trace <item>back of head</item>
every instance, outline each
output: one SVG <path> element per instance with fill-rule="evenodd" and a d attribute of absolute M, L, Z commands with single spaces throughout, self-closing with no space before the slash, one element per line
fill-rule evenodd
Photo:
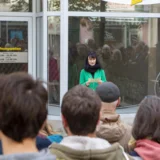
<path fill-rule="evenodd" d="M 120 50 L 119 49 L 115 49 L 113 50 L 112 59 L 114 61 L 122 61 L 122 55 Z"/>
<path fill-rule="evenodd" d="M 96 88 L 96 91 L 100 98 L 102 102 L 107 103 L 112 103 L 118 100 L 120 96 L 120 91 L 118 87 L 118 86 L 111 82 L 105 82 L 101 84 Z"/>
<path fill-rule="evenodd" d="M 46 119 L 47 115 L 47 110 L 46 106 L 47 100 L 48 98 L 46 89 L 43 86 L 42 82 L 35 80 L 29 75 L 26 73 L 11 73 L 13 74 L 6 75 L 4 79 L 5 79 L 4 86 L 3 84 L 3 89 L 1 90 L 2 94 L 0 102 L 0 129 L 4 135 L 17 142 L 21 142 L 26 138 L 35 138 L 37 135 L 42 126 Z"/>
<path fill-rule="evenodd" d="M 68 124 L 68 126 L 73 135 L 87 135 L 91 133 L 94 133 L 99 119 L 99 117 L 101 106 L 101 102 L 97 94 L 92 90 L 84 86 L 78 85 L 77 85 L 66 93 L 63 98 L 62 105 L 62 113 Z"/>
<path fill-rule="evenodd" d="M 150 138 L 155 141 L 160 142 L 160 98 L 155 96 L 147 96 L 149 97 L 145 97 L 140 104 L 139 108 L 134 121 L 134 124 L 132 132 L 133 136 L 136 140 L 147 138 Z"/>

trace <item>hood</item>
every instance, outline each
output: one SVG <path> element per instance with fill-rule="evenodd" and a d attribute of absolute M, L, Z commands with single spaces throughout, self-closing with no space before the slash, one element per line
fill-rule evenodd
<path fill-rule="evenodd" d="M 2 155 L 0 156 L 0 160 L 56 160 L 56 157 L 53 155 L 47 150 L 42 150 L 41 152 L 35 153 L 25 153 L 21 154 L 23 153 L 18 154 Z"/>
<path fill-rule="evenodd" d="M 144 140 L 140 140 L 136 141 L 136 148 L 134 149 L 143 160 L 160 160 L 160 144 L 154 141 L 147 139 L 142 139 Z"/>
<path fill-rule="evenodd" d="M 105 149 L 111 146 L 108 142 L 108 141 L 98 138 L 93 138 L 82 136 L 70 136 L 66 137 L 62 140 L 60 144 L 67 147 L 77 150 L 84 150 Z"/>
<path fill-rule="evenodd" d="M 116 114 L 117 113 L 112 114 L 106 113 L 107 114 L 103 114 L 100 120 L 100 124 L 97 126 L 96 133 L 98 137 L 108 140 L 111 143 L 117 142 L 122 138 L 126 131 L 126 126 L 125 128 L 124 122 L 123 124 L 120 120 L 120 115 Z"/>
<path fill-rule="evenodd" d="M 121 146 L 117 143 L 116 143 L 111 146 L 107 148 L 103 149 L 86 149 L 86 146 L 84 151 L 83 149 L 82 151 L 82 147 L 79 151 L 78 148 L 78 147 L 74 149 L 63 145 L 61 144 L 53 144 L 50 146 L 49 147 L 50 151 L 57 156 L 58 159 L 62 159 L 73 160 L 77 159 L 78 160 L 92 160 L 90 159 L 99 160 L 132 160 L 132 158 L 127 155 L 126 154 Z M 91 147 L 89 148 L 93 148 L 95 147 Z M 74 143 L 73 140 L 72 143 Z M 95 144 L 96 143 L 92 144 L 95 145 Z"/>

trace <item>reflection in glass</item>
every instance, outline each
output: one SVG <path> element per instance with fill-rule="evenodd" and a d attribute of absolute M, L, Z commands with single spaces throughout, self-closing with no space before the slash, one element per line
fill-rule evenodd
<path fill-rule="evenodd" d="M 5 73 L 10 73 L 19 71 L 23 71 L 27 72 L 28 70 L 28 24 L 27 22 L 7 21 L 0 21 L 0 73 L 7 74 Z"/>
<path fill-rule="evenodd" d="M 155 94 L 154 86 L 156 82 L 155 80 L 160 70 L 159 59 L 160 61 L 160 20 L 155 18 L 109 18 L 87 17 L 70 17 L 69 20 L 69 76 L 68 83 L 69 89 L 79 83 L 79 77 L 81 69 L 84 68 L 84 63 L 86 58 L 89 51 L 94 51 L 96 52 L 103 69 L 104 69 L 106 74 L 107 80 L 113 82 L 119 86 L 121 93 L 121 106 L 128 106 L 138 104 L 146 95 L 151 94 Z"/>
<path fill-rule="evenodd" d="M 122 4 L 110 2 L 107 2 L 99 0 L 81 0 L 69 0 L 69 11 L 88 11 L 92 12 L 96 11 L 105 12 L 137 12 L 158 13 L 160 12 L 160 2 L 159 4 L 151 5 L 132 5 L 132 6 L 128 4 Z"/>
<path fill-rule="evenodd" d="M 0 1 L 0 12 L 32 12 L 32 0 L 4 0 L 6 1 L 2 0 L 4 1 Z"/>
<path fill-rule="evenodd" d="M 60 102 L 60 83 L 59 85 L 60 79 L 60 72 L 59 74 L 60 66 L 60 18 L 58 17 L 48 17 L 48 81 L 49 87 L 48 85 L 49 91 L 49 104 L 59 104 Z"/>
<path fill-rule="evenodd" d="M 48 0 L 48 11 L 60 11 L 60 0 Z"/>

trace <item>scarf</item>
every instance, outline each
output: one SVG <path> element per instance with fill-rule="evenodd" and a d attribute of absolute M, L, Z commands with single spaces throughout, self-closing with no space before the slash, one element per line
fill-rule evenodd
<path fill-rule="evenodd" d="M 101 69 L 100 65 L 98 64 L 93 65 L 95 66 L 91 66 L 89 64 L 85 65 L 85 69 L 84 67 L 85 71 L 86 71 L 92 74 L 93 74 L 99 69 Z"/>
<path fill-rule="evenodd" d="M 135 149 L 134 149 L 143 160 L 160 160 L 160 144 L 154 141 L 147 139 L 141 139 L 143 140 L 138 140 L 136 141 L 136 145 Z"/>

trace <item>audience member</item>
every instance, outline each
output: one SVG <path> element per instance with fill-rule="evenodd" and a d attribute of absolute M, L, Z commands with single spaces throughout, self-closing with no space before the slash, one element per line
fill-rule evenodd
<path fill-rule="evenodd" d="M 48 98 L 46 89 L 43 86 L 42 82 L 35 80 L 29 75 L 26 73 L 13 73 L 8 75 L 4 76 L 0 79 L 1 83 L 0 84 L 1 93 L 0 108 L 0 138 L 2 142 L 3 154 L 5 155 L 0 156 L 0 160 L 27 160 L 35 159 L 44 160 L 52 160 L 56 158 L 48 152 L 50 151 L 44 151 L 38 152 L 36 145 L 36 137 L 39 131 L 45 123 L 47 116 L 47 110 L 46 106 Z"/>
<path fill-rule="evenodd" d="M 160 98 L 155 96 L 148 96 L 143 99 L 139 106 L 139 108 L 135 118 L 132 132 L 133 138 L 130 142 L 129 145 L 133 148 L 133 152 L 131 152 L 131 154 L 133 157 L 134 155 L 136 160 L 159 160 L 160 158 L 160 113 Z"/>
<path fill-rule="evenodd" d="M 120 120 L 120 115 L 116 113 L 116 107 L 119 106 L 120 102 L 120 91 L 118 87 L 114 84 L 111 82 L 105 82 L 103 83 L 97 87 L 96 91 L 100 98 L 102 102 L 102 107 L 101 112 L 102 114 L 100 119 L 100 123 L 97 128 L 96 133 L 98 137 L 105 139 L 111 143 L 119 142 L 121 146 L 123 146 L 126 152 L 130 151 L 129 150 L 128 147 L 128 143 L 131 137 L 131 126 L 128 125 L 124 123 Z"/>
<path fill-rule="evenodd" d="M 97 138 L 95 132 L 97 124 L 99 123 L 101 106 L 101 101 L 96 92 L 82 85 L 78 85 L 73 88 L 66 93 L 63 98 L 62 103 L 62 121 L 64 128 L 67 132 L 68 136 L 63 139 L 59 144 L 52 144 L 49 148 L 52 153 L 56 155 L 58 159 L 76 160 L 74 159 L 83 160 L 93 159 L 98 160 L 118 160 L 131 159 L 123 150 L 123 148 L 117 143 L 113 145 L 110 145 L 109 142 L 103 139 Z"/>

